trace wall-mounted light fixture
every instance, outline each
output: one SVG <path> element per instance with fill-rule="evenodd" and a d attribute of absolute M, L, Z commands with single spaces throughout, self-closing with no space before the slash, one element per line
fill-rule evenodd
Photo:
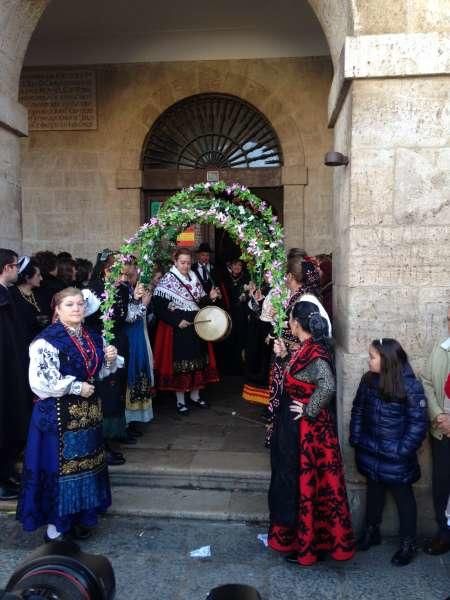
<path fill-rule="evenodd" d="M 331 151 L 325 154 L 324 163 L 326 166 L 330 166 L 334 167 L 339 166 L 344 166 L 348 165 L 349 161 L 348 157 L 339 152 Z"/>

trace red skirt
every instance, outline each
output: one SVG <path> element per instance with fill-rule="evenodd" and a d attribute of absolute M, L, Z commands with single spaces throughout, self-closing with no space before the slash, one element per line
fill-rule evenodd
<path fill-rule="evenodd" d="M 158 390 L 181 392 L 204 388 L 207 384 L 218 382 L 219 378 L 213 346 L 210 342 L 206 344 L 207 357 L 205 357 L 203 368 L 199 369 L 188 370 L 180 372 L 174 372 L 173 347 L 173 327 L 159 320 L 155 342 L 155 366 L 156 386 Z"/>
<path fill-rule="evenodd" d="M 328 409 L 323 409 L 314 420 L 305 418 L 299 419 L 299 474 L 298 479 L 299 493 L 298 522 L 295 528 L 275 523 L 270 523 L 269 534 L 269 547 L 280 552 L 297 552 L 299 564 L 305 566 L 313 565 L 317 560 L 318 554 L 327 553 L 335 560 L 347 560 L 353 557 L 355 552 L 355 543 L 347 497 L 342 458 L 333 420 Z"/>

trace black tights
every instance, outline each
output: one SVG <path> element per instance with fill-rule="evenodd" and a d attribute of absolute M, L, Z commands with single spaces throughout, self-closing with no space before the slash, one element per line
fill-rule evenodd
<path fill-rule="evenodd" d="M 399 533 L 401 538 L 415 538 L 416 534 L 417 520 L 417 507 L 413 489 L 411 484 L 387 484 L 367 479 L 367 498 L 366 517 L 367 525 L 372 526 L 377 526 L 381 524 L 383 511 L 385 503 L 386 489 L 392 494 L 396 504 L 399 517 L 400 527 Z"/>

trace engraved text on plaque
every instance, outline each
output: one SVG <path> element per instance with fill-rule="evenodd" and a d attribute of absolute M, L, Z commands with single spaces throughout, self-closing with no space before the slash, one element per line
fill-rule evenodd
<path fill-rule="evenodd" d="M 88 130 L 97 128 L 96 88 L 95 72 L 91 70 L 80 69 L 76 70 L 31 69 L 23 71 L 20 86 L 19 100 L 29 111 L 29 131 L 60 130 Z"/>

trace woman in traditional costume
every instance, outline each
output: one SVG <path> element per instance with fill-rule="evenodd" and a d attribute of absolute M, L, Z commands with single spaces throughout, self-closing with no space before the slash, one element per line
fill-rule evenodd
<path fill-rule="evenodd" d="M 138 271 L 136 263 L 133 261 L 124 267 L 123 274 L 129 287 L 130 298 L 128 313 L 126 318 L 125 329 L 129 345 L 129 356 L 127 372 L 128 378 L 125 415 L 129 433 L 133 435 L 141 436 L 142 432 L 138 429 L 137 424 L 150 422 L 154 417 L 153 413 L 152 400 L 154 385 L 153 362 L 153 355 L 148 334 L 147 321 L 147 310 L 152 296 L 149 292 L 138 280 Z"/>
<path fill-rule="evenodd" d="M 196 275 L 191 269 L 192 259 L 189 248 L 178 247 L 174 255 L 174 266 L 162 277 L 153 294 L 153 305 L 158 322 L 155 345 L 155 371 L 158 390 L 174 391 L 176 393 L 177 409 L 180 414 L 185 415 L 189 412 L 185 400 L 185 393 L 190 391 L 190 401 L 201 408 L 207 408 L 207 401 L 200 398 L 200 390 L 210 383 L 219 381 L 212 344 L 206 343 L 197 336 L 193 325 L 194 319 L 201 306 L 217 299 L 218 293 L 214 287 L 208 297 Z"/>
<path fill-rule="evenodd" d="M 27 348 L 37 334 L 42 330 L 44 326 L 49 324 L 49 320 L 47 316 L 43 315 L 41 306 L 35 293 L 39 288 L 42 280 L 42 276 L 38 264 L 27 256 L 19 258 L 18 265 L 19 272 L 16 286 L 11 286 L 10 293 L 15 305 L 21 324 L 21 328 L 17 333 L 23 336 L 24 343 Z"/>
<path fill-rule="evenodd" d="M 123 365 L 123 359 L 117 356 L 117 349 L 111 345 L 104 348 L 101 336 L 89 330 L 82 324 L 85 304 L 81 291 L 75 288 L 68 288 L 55 295 L 55 323 L 46 328 L 31 344 L 29 376 L 31 389 L 37 397 L 34 405 L 25 453 L 22 477 L 22 486 L 16 515 L 26 531 L 33 531 L 43 525 L 47 526 L 45 540 L 60 540 L 68 533 L 79 539 L 87 538 L 97 521 L 97 513 L 106 511 L 111 502 L 111 496 L 102 430 L 102 407 L 95 390 L 95 382 Z"/>
<path fill-rule="evenodd" d="M 103 417 L 103 431 L 107 453 L 107 461 L 109 466 L 118 466 L 126 462 L 122 453 L 114 449 L 113 444 L 119 442 L 136 443 L 135 438 L 131 439 L 126 433 L 125 404 L 127 381 L 127 374 L 126 369 L 121 369 L 97 383 L 97 392 L 102 401 Z M 125 364 L 128 364 L 129 356 L 128 338 L 125 332 L 125 325 L 129 307 L 129 286 L 119 279 L 116 283 L 116 297 L 112 310 L 114 344 L 117 348 L 119 353 L 125 360 Z M 100 300 L 103 296 L 105 289 L 105 280 L 116 259 L 115 254 L 111 250 L 105 249 L 99 255 L 94 270 L 94 275 L 90 281 L 89 288 Z M 100 334 L 102 330 L 102 324 L 101 313 L 98 311 L 86 319 L 87 326 Z"/>
<path fill-rule="evenodd" d="M 287 560 L 306 566 L 312 565 L 326 553 L 336 560 L 348 560 L 354 556 L 355 544 L 346 492 L 342 459 L 334 421 L 328 406 L 335 392 L 335 380 L 331 355 L 328 349 L 328 326 L 315 304 L 301 301 L 294 306 L 289 321 L 291 333 L 299 342 L 298 348 L 292 353 L 284 372 L 282 393 L 278 416 L 275 422 L 271 446 L 271 462 L 272 472 L 269 496 L 270 524 L 268 542 L 271 549 L 287 553 Z M 283 341 L 275 340 L 274 349 L 277 355 L 287 357 L 287 349 Z"/>
<path fill-rule="evenodd" d="M 332 334 L 331 324 L 327 314 L 318 297 L 320 290 L 320 276 L 318 270 L 313 263 L 303 260 L 302 255 L 294 254 L 288 260 L 287 265 L 286 284 L 289 290 L 289 296 L 286 311 L 288 315 L 296 303 L 302 300 L 314 303 L 318 308 L 320 313 L 327 321 L 329 338 Z M 284 370 L 292 353 L 298 349 L 299 341 L 292 333 L 288 325 L 282 330 L 281 337 L 286 347 L 287 352 L 286 356 L 275 356 L 270 376 L 270 386 L 268 410 L 268 423 L 266 431 L 265 445 L 269 448 L 274 423 L 276 419 L 281 397 Z M 263 305 L 264 314 L 270 313 L 270 292 Z"/>

